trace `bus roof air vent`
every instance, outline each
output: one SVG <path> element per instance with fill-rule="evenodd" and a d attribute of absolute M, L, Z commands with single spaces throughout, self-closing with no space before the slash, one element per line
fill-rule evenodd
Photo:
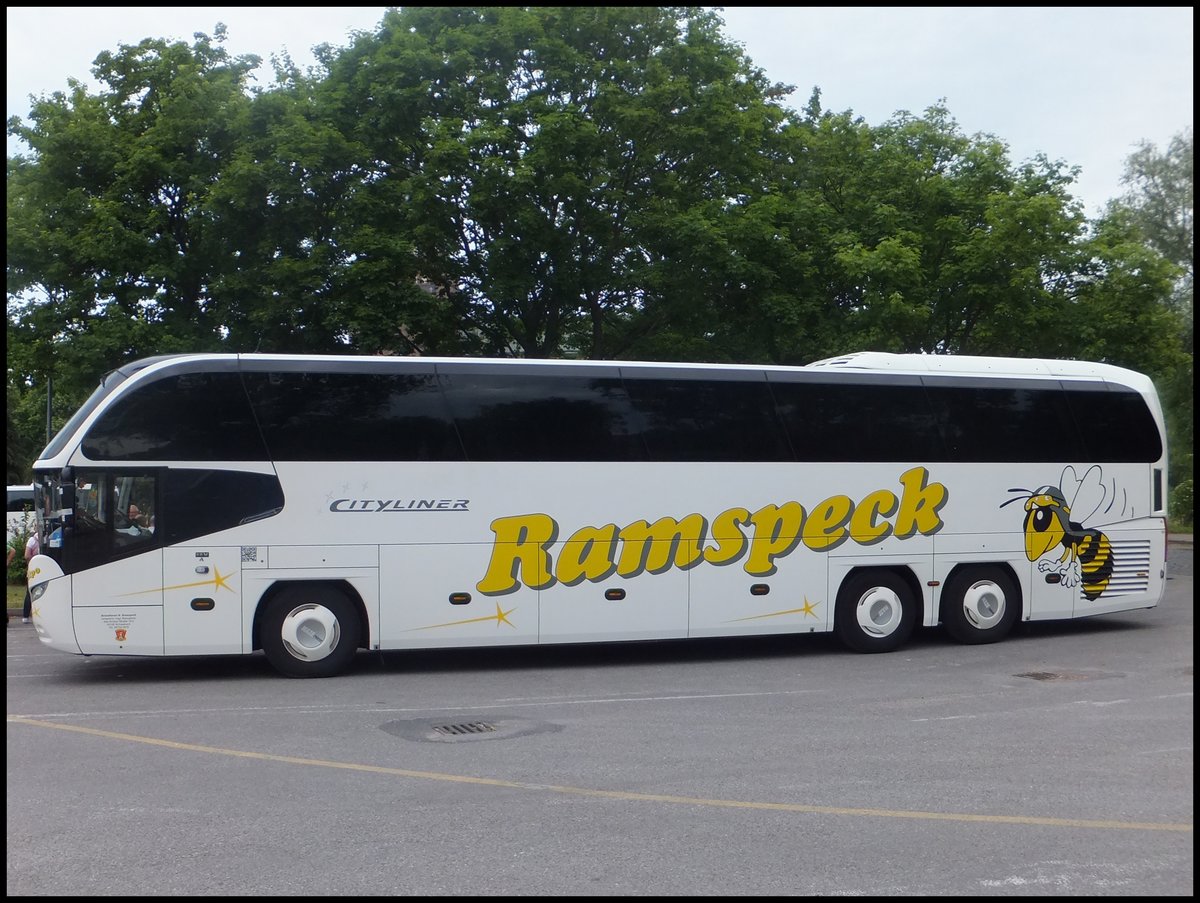
<path fill-rule="evenodd" d="M 862 353 L 853 353 L 845 355 L 819 360 L 811 363 L 806 366 L 814 368 L 825 367 L 849 367 L 854 366 L 856 357 Z"/>

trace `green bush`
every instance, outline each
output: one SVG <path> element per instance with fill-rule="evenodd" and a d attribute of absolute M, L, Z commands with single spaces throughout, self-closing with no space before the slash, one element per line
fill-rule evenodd
<path fill-rule="evenodd" d="M 1188 479 L 1172 488 L 1169 498 L 1169 519 L 1170 529 L 1174 532 L 1192 532 L 1194 521 L 1194 493 L 1193 480 Z"/>
<path fill-rule="evenodd" d="M 22 515 L 19 523 L 9 525 L 7 529 L 7 541 L 6 545 L 8 550 L 15 550 L 15 554 L 7 568 L 7 585 L 23 585 L 26 569 L 26 563 L 24 557 L 24 551 L 26 543 L 35 526 L 34 516 L 29 510 Z"/>

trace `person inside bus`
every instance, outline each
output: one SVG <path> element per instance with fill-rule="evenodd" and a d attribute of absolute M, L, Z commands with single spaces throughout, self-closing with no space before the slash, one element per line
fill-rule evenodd
<path fill-rule="evenodd" d="M 154 533 L 155 521 L 154 514 L 141 510 L 136 504 L 131 504 L 129 518 L 132 523 L 136 523 L 144 531 Z"/>
<path fill-rule="evenodd" d="M 148 532 L 152 532 L 149 518 L 141 513 L 139 507 L 132 503 L 128 507 L 124 526 L 118 527 L 118 531 L 136 537 Z"/>

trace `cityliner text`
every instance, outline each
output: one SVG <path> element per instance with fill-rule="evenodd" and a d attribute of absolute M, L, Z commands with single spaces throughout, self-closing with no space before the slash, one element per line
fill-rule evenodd
<path fill-rule="evenodd" d="M 403 512 L 420 511 L 469 511 L 469 500 L 461 499 L 456 500 L 450 499 L 337 499 L 329 504 L 329 510 L 336 513 L 349 512 L 364 512 L 375 513 L 387 511 Z"/>

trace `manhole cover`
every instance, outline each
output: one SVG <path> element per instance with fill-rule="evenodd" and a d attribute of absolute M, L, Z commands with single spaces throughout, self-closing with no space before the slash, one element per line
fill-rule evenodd
<path fill-rule="evenodd" d="M 1021 678 L 1025 678 L 1040 681 L 1076 681 L 1093 679 L 1094 675 L 1090 675 L 1079 673 L 1047 671 L 1037 671 L 1017 674 L 1015 676 Z"/>
<path fill-rule="evenodd" d="M 540 733 L 556 732 L 562 729 L 562 725 L 517 718 L 505 719 L 480 719 L 458 716 L 390 721 L 381 725 L 382 730 L 394 736 L 413 741 L 453 743 L 508 739 Z"/>

